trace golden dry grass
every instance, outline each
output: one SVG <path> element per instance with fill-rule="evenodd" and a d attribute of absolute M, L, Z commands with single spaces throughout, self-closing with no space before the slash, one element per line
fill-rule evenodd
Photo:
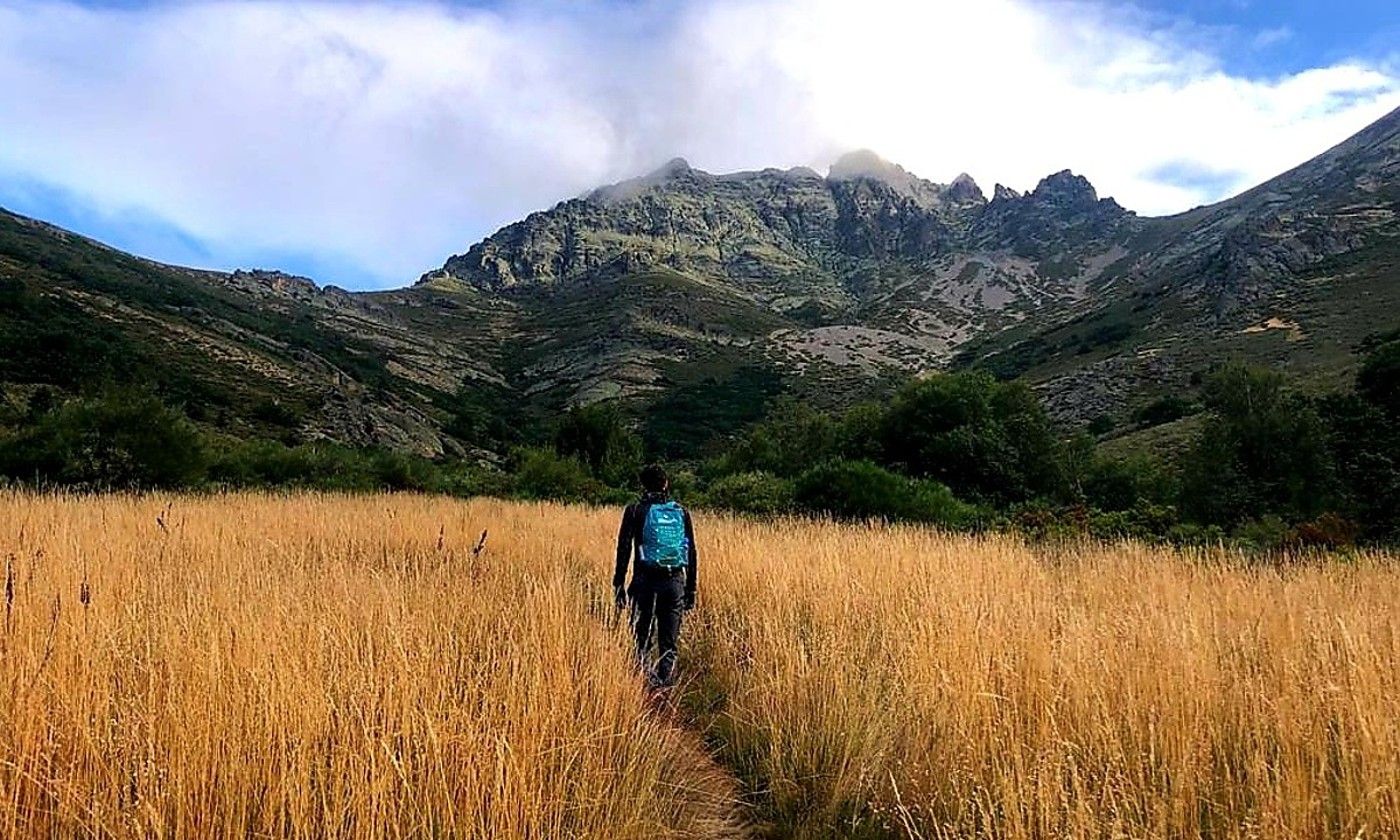
<path fill-rule="evenodd" d="M 755 524 L 725 523 L 721 533 L 703 530 L 716 544 L 714 571 L 701 581 L 706 605 L 690 635 L 702 645 L 701 694 L 715 699 L 706 719 L 723 735 L 727 761 L 771 791 L 766 804 L 793 833 L 849 835 L 883 828 L 918 837 L 1400 837 L 1400 565 L 1380 554 L 1286 569 L 1249 567 L 1241 558 L 1185 556 L 1138 546 L 1082 547 L 1038 554 L 1007 538 L 970 539 L 901 528 L 844 528 L 827 525 L 771 530 Z"/>
<path fill-rule="evenodd" d="M 730 832 L 730 782 L 705 757 L 693 736 L 647 712 L 620 639 L 590 611 L 589 583 L 598 567 L 550 540 L 548 510 L 538 507 L 394 497 L 39 498 L 0 494 L 1 554 L 14 554 L 14 602 L 0 655 L 0 833 L 16 836 L 325 837 L 434 836 L 565 838 L 724 836 Z M 473 564 L 468 547 L 489 526 L 488 550 Z M 85 612 L 79 597 L 85 568 L 92 598 Z"/>
<path fill-rule="evenodd" d="M 47 497 L 0 493 L 0 554 L 14 554 L 14 602 L 0 650 L 0 830 L 13 835 L 622 837 L 736 834 L 735 788 L 684 724 L 647 710 L 606 597 L 617 511 L 401 496 Z M 1133 546 L 1032 550 L 1009 538 L 970 539 L 914 529 L 789 522 L 763 524 L 701 515 L 701 606 L 683 632 L 684 706 L 719 758 L 744 784 L 745 817 L 779 835 L 961 837 L 1383 837 L 1400 835 L 1400 563 L 1378 554 L 1279 569 Z M 482 528 L 491 529 L 486 554 L 473 561 L 469 548 Z M 80 600 L 85 568 L 93 599 L 86 610 Z"/>

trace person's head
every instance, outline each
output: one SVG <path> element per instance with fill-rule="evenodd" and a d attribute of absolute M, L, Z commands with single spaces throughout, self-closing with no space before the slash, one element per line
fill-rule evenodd
<path fill-rule="evenodd" d="M 663 493 L 669 488 L 669 481 L 665 471 L 659 464 L 649 464 L 642 469 L 639 475 L 641 484 L 644 490 L 649 493 Z"/>

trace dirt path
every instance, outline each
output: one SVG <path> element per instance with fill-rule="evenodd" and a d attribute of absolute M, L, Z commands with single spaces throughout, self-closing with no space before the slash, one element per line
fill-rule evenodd
<path fill-rule="evenodd" d="M 752 821 L 751 807 L 745 800 L 744 786 L 735 774 L 715 757 L 708 748 L 698 723 L 689 716 L 681 705 L 683 701 L 683 688 L 678 688 L 649 694 L 644 701 L 649 713 L 663 721 L 667 726 L 682 735 L 682 746 L 677 752 L 677 760 L 691 763 L 695 767 L 704 768 L 729 793 L 727 805 L 716 803 L 713 821 L 704 837 L 728 840 L 766 836 Z"/>

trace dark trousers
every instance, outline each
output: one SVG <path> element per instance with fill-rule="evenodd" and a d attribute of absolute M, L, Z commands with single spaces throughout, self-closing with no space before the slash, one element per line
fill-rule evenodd
<path fill-rule="evenodd" d="M 677 657 L 677 647 L 684 609 L 686 575 L 683 568 L 671 573 L 639 568 L 628 591 L 631 605 L 638 660 L 643 668 L 647 666 L 654 622 L 659 656 L 654 673 L 655 682 L 665 685 L 671 683 Z"/>

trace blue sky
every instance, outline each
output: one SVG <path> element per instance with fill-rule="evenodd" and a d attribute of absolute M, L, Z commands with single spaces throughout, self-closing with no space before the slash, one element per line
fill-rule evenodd
<path fill-rule="evenodd" d="M 652 0 L 483 4 L 424 2 L 77 2 L 0 0 L 0 206 L 56 223 L 150 258 L 210 268 L 275 267 L 352 289 L 402 286 L 506 222 L 602 183 L 644 172 L 679 154 L 710 171 L 802 164 L 822 169 L 843 151 L 867 146 L 922 176 L 945 182 L 966 170 L 990 193 L 994 181 L 1025 190 L 1046 173 L 1072 167 L 1132 210 L 1161 215 L 1225 197 L 1307 159 L 1400 105 L 1400 3 L 1219 0 L 913 2 L 909 0 Z"/>
<path fill-rule="evenodd" d="M 1389 0 L 1169 0 L 1146 0 L 1117 6 L 1140 9 L 1168 26 L 1178 21 L 1201 29 L 1201 38 L 1215 40 L 1222 63 L 1231 72 L 1260 75 L 1278 75 L 1355 58 L 1382 61 L 1392 56 L 1400 39 L 1400 3 Z"/>

